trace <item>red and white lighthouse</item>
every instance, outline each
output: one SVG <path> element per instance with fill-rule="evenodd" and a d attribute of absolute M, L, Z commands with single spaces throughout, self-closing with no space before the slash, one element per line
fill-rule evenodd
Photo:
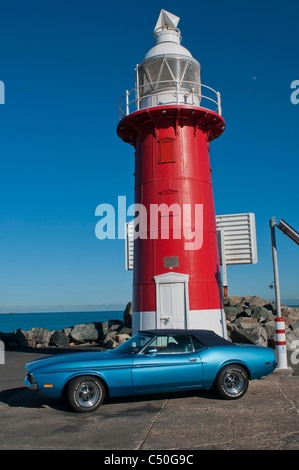
<path fill-rule="evenodd" d="M 136 68 L 136 86 L 132 92 L 126 92 L 124 105 L 121 109 L 122 117 L 116 130 L 120 138 L 135 147 L 135 206 L 139 215 L 136 239 L 134 245 L 133 299 L 133 333 L 141 329 L 166 328 L 210 329 L 225 338 L 226 331 L 213 194 L 209 153 L 210 142 L 221 135 L 225 127 L 224 121 L 221 115 L 220 94 L 201 84 L 200 65 L 181 44 L 181 35 L 177 26 L 179 17 L 162 10 L 154 31 L 155 45 Z"/>

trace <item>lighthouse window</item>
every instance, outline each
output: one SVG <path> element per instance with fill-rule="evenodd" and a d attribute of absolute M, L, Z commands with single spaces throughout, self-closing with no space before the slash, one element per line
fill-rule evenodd
<path fill-rule="evenodd" d="M 170 58 L 162 57 L 153 58 L 144 62 L 140 65 L 138 70 L 139 92 L 140 96 L 170 88 L 174 88 L 176 90 L 178 86 L 182 90 L 188 90 L 192 87 L 195 93 L 200 93 L 200 66 L 198 62 L 193 59 L 187 59 L 179 57 Z"/>
<path fill-rule="evenodd" d="M 167 138 L 164 139 L 159 141 L 159 156 L 158 163 L 167 163 L 174 162 L 176 161 L 175 148 L 175 139 Z"/>

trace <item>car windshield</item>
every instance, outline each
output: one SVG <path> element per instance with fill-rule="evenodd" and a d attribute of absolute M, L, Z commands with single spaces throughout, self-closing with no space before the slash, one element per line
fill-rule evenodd
<path fill-rule="evenodd" d="M 145 333 L 138 333 L 131 338 L 126 341 L 115 349 L 118 353 L 127 354 L 135 354 L 142 350 L 154 337 L 154 335 L 153 334 Z"/>

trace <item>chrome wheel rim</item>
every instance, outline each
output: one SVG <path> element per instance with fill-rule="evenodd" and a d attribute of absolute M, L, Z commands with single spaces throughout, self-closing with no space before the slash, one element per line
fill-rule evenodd
<path fill-rule="evenodd" d="M 94 406 L 98 401 L 100 397 L 100 392 L 99 388 L 96 384 L 91 381 L 83 381 L 79 386 L 76 393 L 76 400 L 78 404 L 82 407 L 87 408 Z"/>
<path fill-rule="evenodd" d="M 228 370 L 225 375 L 224 378 L 223 385 L 226 392 L 231 395 L 238 395 L 242 390 L 245 382 L 244 379 L 243 375 L 239 371 L 235 370 Z"/>

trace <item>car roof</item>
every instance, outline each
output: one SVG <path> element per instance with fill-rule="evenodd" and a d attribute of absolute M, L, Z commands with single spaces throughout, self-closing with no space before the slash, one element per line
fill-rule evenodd
<path fill-rule="evenodd" d="M 149 330 L 141 330 L 142 333 L 150 333 L 156 335 L 163 336 L 167 336 L 184 335 L 188 334 L 193 336 L 206 346 L 217 346 L 230 345 L 234 344 L 218 335 L 214 331 L 210 330 L 196 329 L 153 329 Z"/>

